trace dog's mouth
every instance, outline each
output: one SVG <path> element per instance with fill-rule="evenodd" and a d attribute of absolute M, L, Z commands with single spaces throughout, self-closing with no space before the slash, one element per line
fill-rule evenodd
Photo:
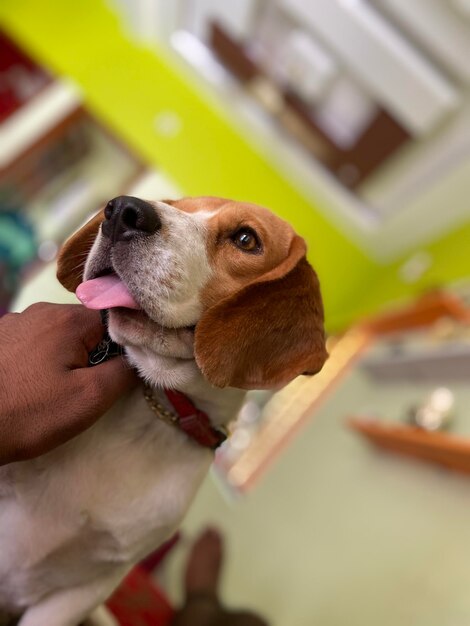
<path fill-rule="evenodd" d="M 136 301 L 125 284 L 112 268 L 107 268 L 99 272 L 93 279 L 82 282 L 78 287 L 75 294 L 85 307 L 97 310 L 110 309 L 119 307 L 128 309 L 141 310 L 142 308 Z"/>

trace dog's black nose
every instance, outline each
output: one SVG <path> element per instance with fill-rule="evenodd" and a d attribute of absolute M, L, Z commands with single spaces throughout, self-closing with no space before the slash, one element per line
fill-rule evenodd
<path fill-rule="evenodd" d="M 130 196 L 119 196 L 108 202 L 104 212 L 106 218 L 102 225 L 102 233 L 114 243 L 118 241 L 128 241 L 137 235 L 149 235 L 153 234 L 159 230 L 161 226 L 161 222 L 155 208 L 147 202 L 138 198 Z"/>

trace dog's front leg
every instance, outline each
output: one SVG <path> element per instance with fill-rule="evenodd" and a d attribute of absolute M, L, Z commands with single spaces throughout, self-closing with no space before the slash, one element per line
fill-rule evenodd
<path fill-rule="evenodd" d="M 112 576 L 95 580 L 86 585 L 62 590 L 48 596 L 27 610 L 22 617 L 18 626 L 78 626 L 94 609 L 108 598 L 128 571 L 121 568 L 119 572 L 114 572 Z"/>

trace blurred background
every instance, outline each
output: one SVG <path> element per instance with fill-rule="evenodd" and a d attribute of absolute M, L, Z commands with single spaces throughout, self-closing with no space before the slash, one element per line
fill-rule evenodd
<path fill-rule="evenodd" d="M 331 357 L 323 372 L 313 379 L 300 378 L 278 394 L 252 393 L 182 530 L 188 537 L 209 520 L 222 528 L 230 544 L 223 592 L 229 603 L 250 605 L 276 625 L 303 626 L 357 624 L 456 626 L 470 623 L 470 567 L 464 553 L 470 542 L 470 401 L 470 207 L 470 0 L 79 0 L 2 0 L 0 7 L 0 311 L 19 310 L 36 300 L 75 301 L 56 284 L 54 259 L 63 240 L 108 199 L 124 193 L 151 199 L 189 195 L 219 195 L 266 205 L 291 223 L 309 244 L 309 258 L 319 273 L 324 296 Z M 185 550 L 184 538 L 167 560 L 159 576 L 170 598 L 178 598 L 178 569 Z"/>

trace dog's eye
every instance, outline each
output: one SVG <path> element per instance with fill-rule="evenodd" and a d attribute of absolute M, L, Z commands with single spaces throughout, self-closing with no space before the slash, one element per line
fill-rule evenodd
<path fill-rule="evenodd" d="M 231 239 L 236 246 L 240 249 L 247 252 L 258 252 L 261 246 L 258 238 L 256 234 L 252 229 L 248 228 L 241 228 L 232 235 Z"/>

